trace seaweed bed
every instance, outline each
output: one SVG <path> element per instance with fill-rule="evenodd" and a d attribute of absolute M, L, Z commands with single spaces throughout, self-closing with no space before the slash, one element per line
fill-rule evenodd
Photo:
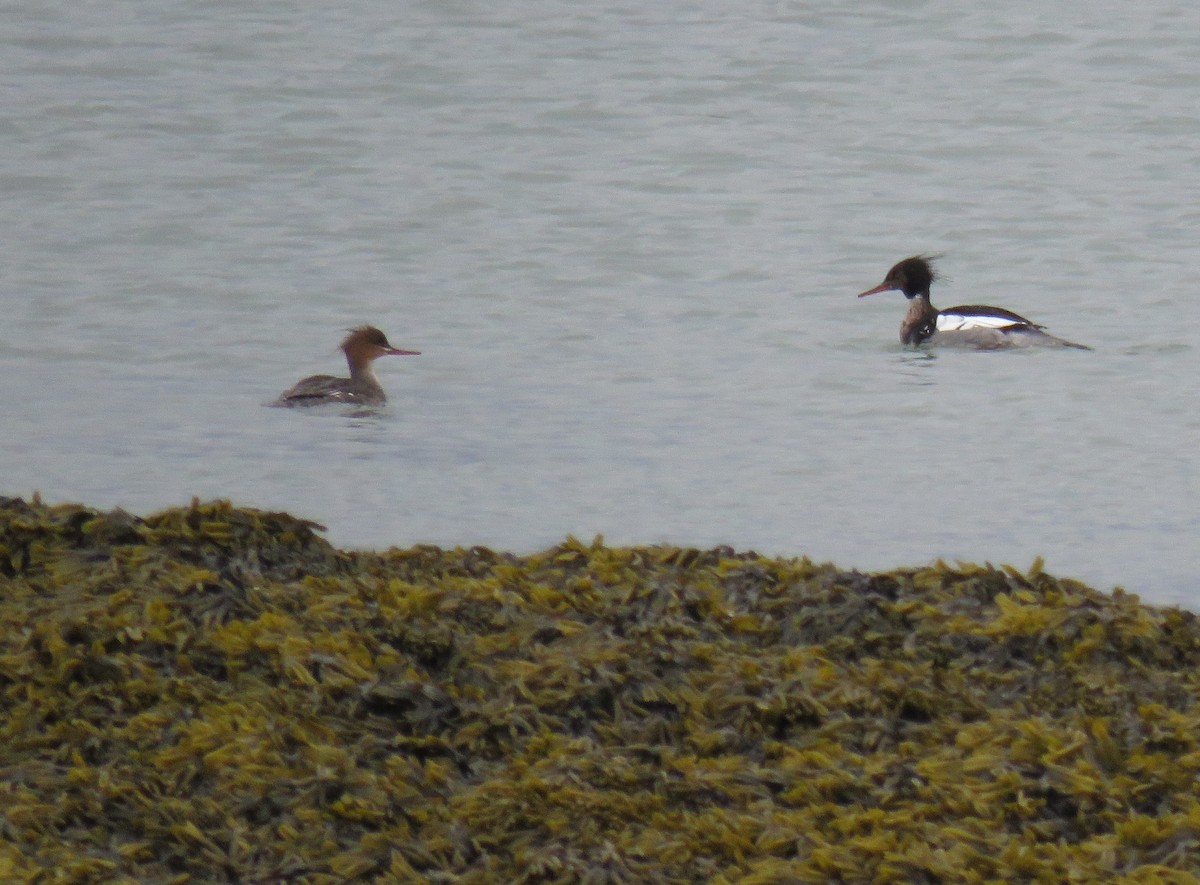
<path fill-rule="evenodd" d="M 7 882 L 965 882 L 1196 882 L 1200 869 L 1200 710 L 1196 692 L 1200 629 L 1195 615 L 1032 571 L 945 564 L 873 575 L 724 549 L 616 548 L 573 540 L 528 557 L 475 548 L 344 552 L 326 543 L 315 525 L 284 514 L 198 503 L 143 518 L 71 505 L 47 505 L 0 498 L 0 881 Z"/>

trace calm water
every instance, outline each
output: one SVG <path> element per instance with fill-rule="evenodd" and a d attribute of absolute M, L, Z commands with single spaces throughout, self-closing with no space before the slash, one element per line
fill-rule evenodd
<path fill-rule="evenodd" d="M 340 546 L 485 544 L 531 552 L 573 534 L 621 543 L 729 544 L 872 570 L 956 558 L 1027 565 L 1040 554 L 1051 571 L 1196 607 L 1200 517 L 1196 244 L 1200 227 L 1199 6 L 1164 0 L 1058 8 L 1025 0 L 970 12 L 951 2 L 619 2 L 427 3 L 200 0 L 112 4 L 46 1 L 6 5 L 0 41 L 0 492 L 145 511 L 214 496 L 318 519 Z M 920 250 L 945 253 L 934 303 L 998 302 L 1096 351 L 925 354 L 902 349 L 895 336 L 905 304 L 897 293 L 856 301 L 896 260 Z M 367 419 L 262 408 L 302 374 L 339 371 L 342 329 L 369 321 L 423 356 L 382 362 L 389 409 Z"/>

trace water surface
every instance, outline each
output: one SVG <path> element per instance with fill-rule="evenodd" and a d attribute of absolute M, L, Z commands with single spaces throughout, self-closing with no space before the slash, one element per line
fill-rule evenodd
<path fill-rule="evenodd" d="M 1027 565 L 1040 554 L 1052 571 L 1196 606 L 1194 539 L 1200 526 L 1196 404 L 1195 247 L 1200 220 L 1196 34 L 1200 9 L 1175 3 L 1088 6 L 1087 17 L 1031 1 L 966 12 L 950 2 L 589 4 L 428 2 L 83 4 L 52 1 L 10 9 L 0 41 L 0 182 L 5 204 L 0 241 L 0 491 L 143 511 L 216 496 L 318 519 L 338 545 L 483 544 L 530 552 L 572 534 L 622 543 L 728 544 L 873 570 L 953 558 Z M 899 347 L 900 295 L 854 299 L 904 255 L 944 252 L 934 303 L 998 302 L 1095 351 L 924 354 Z M 365 419 L 261 407 L 303 374 L 339 371 L 342 330 L 365 321 L 424 355 L 380 364 L 390 407 Z"/>

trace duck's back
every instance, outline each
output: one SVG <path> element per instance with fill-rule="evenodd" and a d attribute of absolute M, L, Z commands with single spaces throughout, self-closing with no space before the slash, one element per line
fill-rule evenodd
<path fill-rule="evenodd" d="M 938 311 L 937 322 L 937 331 L 953 331 L 971 329 L 999 329 L 1017 326 L 1023 326 L 1040 330 L 1041 326 L 1012 311 L 987 305 L 962 305 Z"/>
<path fill-rule="evenodd" d="M 386 398 L 381 388 L 355 380 L 327 375 L 315 375 L 303 379 L 282 394 L 274 404 L 281 406 L 307 406 L 338 403 L 379 404 L 385 402 Z"/>
<path fill-rule="evenodd" d="M 1044 331 L 1044 327 L 1006 309 L 982 305 L 964 305 L 938 311 L 936 327 L 928 342 L 932 344 L 971 347 L 981 349 L 1039 346 L 1066 347 L 1090 350 L 1087 346 L 1056 337 Z"/>

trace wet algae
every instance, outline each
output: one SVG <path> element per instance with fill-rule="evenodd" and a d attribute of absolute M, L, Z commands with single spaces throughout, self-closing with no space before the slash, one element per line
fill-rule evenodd
<path fill-rule="evenodd" d="M 1197 695 L 1200 629 L 1195 615 L 1043 574 L 968 565 L 867 574 L 724 549 L 616 548 L 574 540 L 528 557 L 475 548 L 345 552 L 328 545 L 312 522 L 216 502 L 139 516 L 0 498 L 0 882 L 722 882 L 727 883 L 1200 882 L 1200 706 Z"/>

